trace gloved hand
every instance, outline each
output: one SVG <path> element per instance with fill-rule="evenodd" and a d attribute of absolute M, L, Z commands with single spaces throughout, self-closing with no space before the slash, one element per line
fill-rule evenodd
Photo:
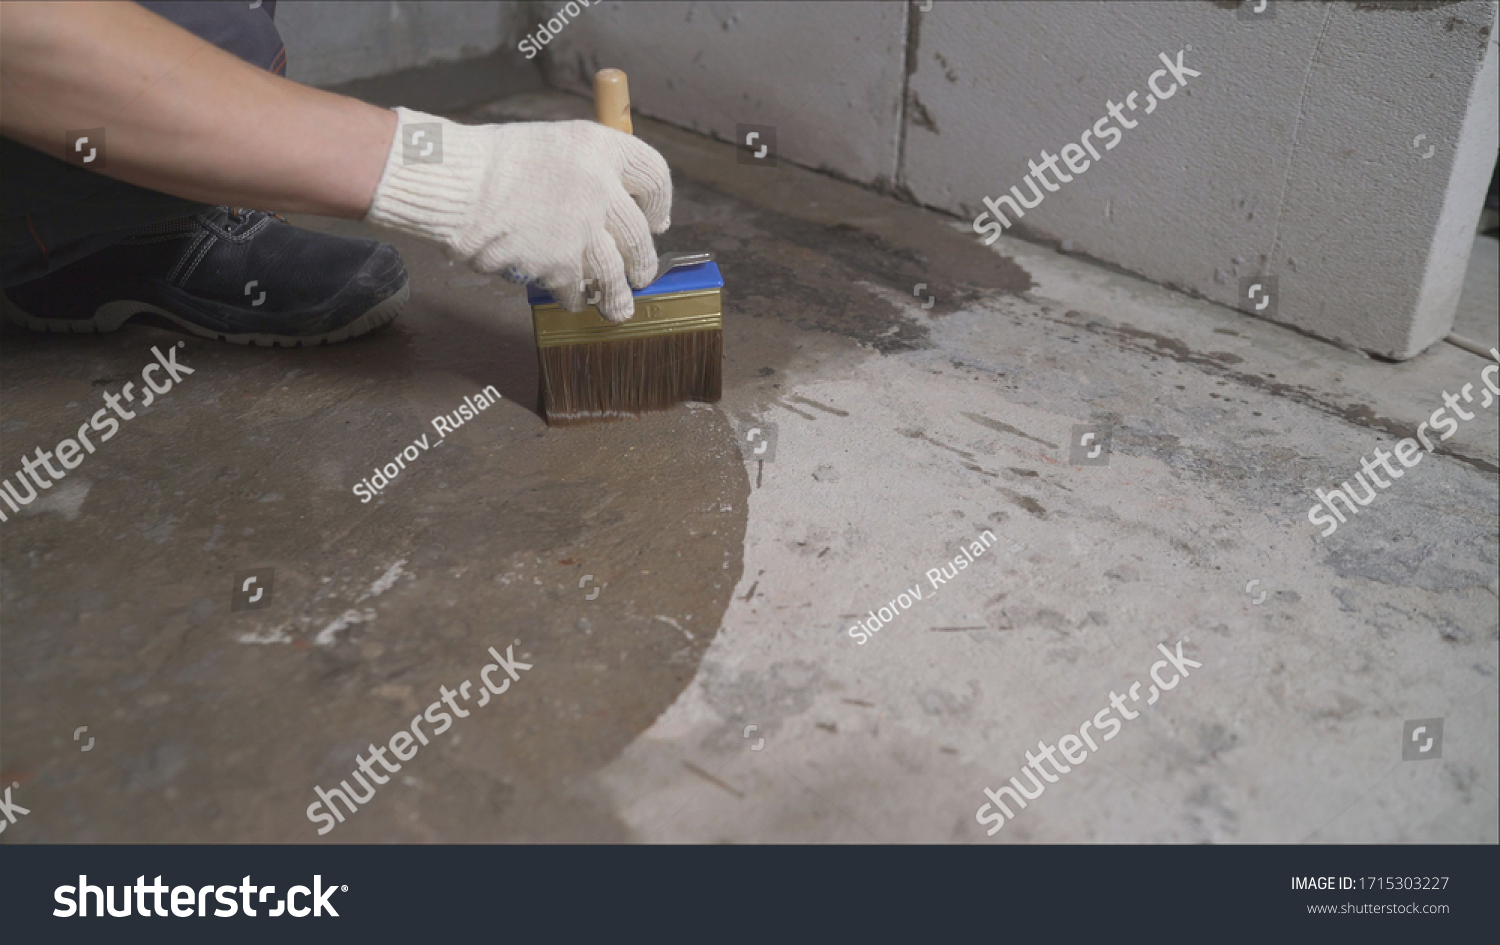
<path fill-rule="evenodd" d="M 484 272 L 508 270 L 507 278 L 538 279 L 567 310 L 584 309 L 584 280 L 593 278 L 601 291 L 600 311 L 611 323 L 627 320 L 635 310 L 629 284 L 644 288 L 656 277 L 657 258 L 651 234 L 664 232 L 669 227 L 672 190 L 669 168 L 659 152 L 632 136 L 586 120 L 495 125 L 465 125 L 398 107 L 398 129 L 365 221 L 438 241 L 450 256 Z"/>

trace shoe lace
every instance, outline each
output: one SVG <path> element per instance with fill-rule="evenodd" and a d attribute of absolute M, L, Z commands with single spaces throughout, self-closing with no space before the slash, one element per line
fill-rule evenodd
<path fill-rule="evenodd" d="M 231 229 L 240 226 L 253 219 L 256 214 L 266 215 L 284 223 L 290 223 L 282 215 L 273 212 L 257 211 L 251 208 L 225 206 L 222 208 L 228 215 L 227 223 Z"/>

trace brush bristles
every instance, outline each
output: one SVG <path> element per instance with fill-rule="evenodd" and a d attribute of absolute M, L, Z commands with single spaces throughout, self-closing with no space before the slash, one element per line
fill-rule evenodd
<path fill-rule="evenodd" d="M 717 402 L 722 395 L 722 329 L 539 348 L 540 408 L 545 421 L 551 426 L 589 423 L 626 417 L 667 408 L 683 401 Z"/>

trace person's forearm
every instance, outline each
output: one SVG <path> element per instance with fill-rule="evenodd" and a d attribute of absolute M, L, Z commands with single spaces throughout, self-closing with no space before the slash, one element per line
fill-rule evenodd
<path fill-rule="evenodd" d="M 104 127 L 107 149 L 101 174 L 188 199 L 283 212 L 301 212 L 357 219 L 365 215 L 383 170 L 396 127 L 396 113 L 349 98 L 315 90 L 256 68 L 133 3 L 0 3 L 0 134 L 63 159 L 66 133 Z"/>

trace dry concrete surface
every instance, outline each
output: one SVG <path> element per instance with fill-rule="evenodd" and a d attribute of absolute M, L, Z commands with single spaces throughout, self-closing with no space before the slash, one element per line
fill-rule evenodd
<path fill-rule="evenodd" d="M 1362 457 L 1405 436 L 1467 383 L 1478 387 L 1486 359 L 1445 343 L 1404 364 L 1383 363 L 1038 245 L 1004 238 L 987 249 L 958 221 L 794 166 L 741 164 L 732 147 L 646 120 L 636 130 L 670 159 L 678 191 L 665 249 L 713 249 L 725 273 L 725 398 L 637 420 L 549 431 L 534 411 L 536 368 L 524 295 L 513 285 L 453 266 L 434 247 L 397 239 L 412 276 L 412 305 L 392 327 L 345 344 L 309 350 L 248 349 L 198 340 L 142 318 L 107 336 L 3 335 L 3 472 L 68 435 L 166 345 L 193 371 L 0 531 L 0 780 L 26 809 L 4 841 L 603 842 L 1311 842 L 1500 840 L 1497 772 L 1497 415 L 1492 404 L 1325 539 L 1306 517 L 1314 489 L 1354 478 Z M 469 682 L 467 714 L 389 775 L 366 806 L 320 837 L 306 808 L 433 701 Z M 1111 707 L 1129 720 L 990 836 L 975 814 L 1039 750 Z M 366 505 L 350 490 L 489 384 L 503 399 L 442 438 Z M 559 92 L 507 98 L 456 118 L 491 120 L 585 116 L 587 105 Z M 1482 306 L 1467 302 L 1465 332 L 1494 339 L 1494 241 L 1473 254 Z M 478 695 L 490 646 L 530 664 L 498 697 Z M 269 606 L 232 610 L 237 573 L 273 568 Z M 1197 666 L 1164 692 L 1151 681 L 1161 650 L 1178 646 Z M 1409 720 L 1443 719 L 1436 749 L 1403 761 Z M 848 630 L 895 600 L 897 614 L 862 644 Z M 988 549 L 957 570 L 949 562 L 988 530 Z M 1106 447 L 1090 460 L 1074 437 L 1086 425 Z M 365 232 L 355 224 L 303 220 L 329 232 Z"/>

